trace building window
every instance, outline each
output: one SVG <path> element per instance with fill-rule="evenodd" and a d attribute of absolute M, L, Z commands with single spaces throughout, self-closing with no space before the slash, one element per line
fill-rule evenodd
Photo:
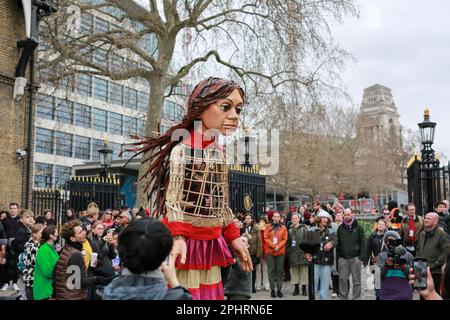
<path fill-rule="evenodd" d="M 108 81 L 95 77 L 94 76 L 93 83 L 93 97 L 99 100 L 106 102 L 108 101 Z"/>
<path fill-rule="evenodd" d="M 53 150 L 54 132 L 51 130 L 36 127 L 36 141 L 35 139 L 36 146 L 36 152 L 44 153 L 49 154 L 53 154 Z"/>
<path fill-rule="evenodd" d="M 91 34 L 93 29 L 93 16 L 89 14 L 84 13 L 81 15 L 80 32 L 86 34 Z"/>
<path fill-rule="evenodd" d="M 75 154 L 75 158 L 89 160 L 90 158 L 90 138 L 76 135 L 75 137 L 74 144 Z"/>
<path fill-rule="evenodd" d="M 56 100 L 56 108 L 55 106 L 56 113 L 56 117 L 57 121 L 63 123 L 68 124 L 72 124 L 73 122 L 73 103 L 65 100 L 57 99 Z"/>
<path fill-rule="evenodd" d="M 175 120 L 181 122 L 184 116 L 185 111 L 183 106 L 179 105 L 176 105 L 175 114 Z"/>
<path fill-rule="evenodd" d="M 111 55 L 110 56 L 110 69 L 113 71 L 120 71 L 123 69 L 124 59 L 124 58 L 119 56 L 115 54 Z"/>
<path fill-rule="evenodd" d="M 149 95 L 146 93 L 140 91 L 139 94 L 139 111 L 144 113 L 147 114 L 149 105 Z"/>
<path fill-rule="evenodd" d="M 73 136 L 70 134 L 65 133 L 57 131 L 56 134 L 56 155 L 68 157 L 72 157 L 72 152 Z"/>
<path fill-rule="evenodd" d="M 61 166 L 56 165 L 55 168 L 55 187 L 58 189 L 64 189 L 65 187 L 65 183 L 69 180 L 72 173 L 72 169 L 71 167 Z"/>
<path fill-rule="evenodd" d="M 93 113 L 93 129 L 97 130 L 101 132 L 107 132 L 107 111 L 101 109 L 93 108 L 92 115 Z"/>
<path fill-rule="evenodd" d="M 122 135 L 122 130 L 123 126 L 122 121 L 122 115 L 117 113 L 111 112 L 109 112 L 109 133 L 118 135 Z"/>
<path fill-rule="evenodd" d="M 76 86 L 78 94 L 79 94 L 85 97 L 90 97 L 91 93 L 91 76 L 84 74 L 77 74 L 77 77 Z"/>
<path fill-rule="evenodd" d="M 115 160 L 116 160 L 120 159 L 119 155 L 121 152 L 121 144 L 111 142 L 109 145 L 109 146 L 113 151 L 112 159 Z"/>
<path fill-rule="evenodd" d="M 130 108 L 131 109 L 136 110 L 138 109 L 137 102 L 137 91 L 133 89 L 126 87 L 124 89 L 124 107 Z"/>
<path fill-rule="evenodd" d="M 165 134 L 169 129 L 169 127 L 165 125 L 161 125 L 160 132 L 161 130 L 161 134 Z"/>
<path fill-rule="evenodd" d="M 40 118 L 45 119 L 53 120 L 54 118 L 53 97 L 40 94 L 38 96 L 37 104 L 36 117 Z"/>
<path fill-rule="evenodd" d="M 100 155 L 98 151 L 99 149 L 103 147 L 103 141 L 99 139 L 92 139 L 92 150 L 91 154 L 92 156 L 92 160 L 96 160 L 96 161 L 100 160 Z"/>
<path fill-rule="evenodd" d="M 146 119 L 145 117 L 142 119 L 138 119 L 138 133 L 141 135 L 145 136 L 145 131 Z"/>
<path fill-rule="evenodd" d="M 94 31 L 97 33 L 107 33 L 109 30 L 109 22 L 98 17 L 95 17 L 94 27 Z"/>
<path fill-rule="evenodd" d="M 37 188 L 45 188 L 49 189 L 53 187 L 53 167 L 51 164 L 41 163 L 36 162 L 35 164 L 34 175 L 34 187 Z"/>
<path fill-rule="evenodd" d="M 108 63 L 108 53 L 105 49 L 99 48 L 97 49 L 96 49 L 93 55 L 93 63 L 97 64 L 102 67 L 106 68 Z"/>
<path fill-rule="evenodd" d="M 124 116 L 123 119 L 123 128 L 124 126 L 123 134 L 124 136 L 129 137 L 129 135 L 135 135 L 138 133 L 137 130 L 137 119 L 132 117 Z"/>
<path fill-rule="evenodd" d="M 173 121 L 175 120 L 176 116 L 176 104 L 171 101 L 165 100 L 164 103 L 164 113 L 163 117 L 166 119 Z"/>
<path fill-rule="evenodd" d="M 75 106 L 75 124 L 78 126 L 86 128 L 90 128 L 91 126 L 91 107 L 89 106 L 76 103 Z"/>
<path fill-rule="evenodd" d="M 121 106 L 122 106 L 123 94 L 123 87 L 122 85 L 111 82 L 109 84 L 110 88 L 109 95 L 109 101 L 114 104 Z"/>

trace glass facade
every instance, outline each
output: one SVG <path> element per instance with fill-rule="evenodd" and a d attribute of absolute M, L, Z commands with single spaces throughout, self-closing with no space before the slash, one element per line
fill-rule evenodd
<path fill-rule="evenodd" d="M 90 158 L 90 149 L 91 151 L 90 144 L 90 138 L 76 135 L 74 141 L 74 153 L 75 158 L 87 160 L 91 159 Z"/>
<path fill-rule="evenodd" d="M 109 84 L 110 89 L 109 94 L 109 101 L 114 104 L 120 106 L 122 106 L 123 100 L 123 87 L 122 85 L 111 82 Z"/>
<path fill-rule="evenodd" d="M 91 107 L 86 105 L 76 103 L 75 106 L 75 125 L 86 128 L 90 128 L 91 126 Z"/>
<path fill-rule="evenodd" d="M 107 132 L 108 125 L 107 124 L 107 111 L 101 109 L 95 108 L 94 107 L 92 112 L 93 116 L 93 129 L 97 130 L 101 132 Z"/>
<path fill-rule="evenodd" d="M 122 130 L 123 126 L 122 119 L 122 115 L 117 113 L 111 112 L 109 112 L 109 133 L 118 135 L 122 135 Z"/>
<path fill-rule="evenodd" d="M 58 189 L 64 189 L 65 185 L 65 183 L 69 180 L 72 173 L 72 168 L 70 167 L 56 165 L 55 168 L 55 187 Z"/>
<path fill-rule="evenodd" d="M 35 141 L 35 148 L 36 152 L 38 152 L 48 154 L 53 154 L 53 152 L 54 132 L 51 130 L 41 128 L 37 127 L 36 129 L 35 136 L 36 136 Z"/>
<path fill-rule="evenodd" d="M 35 164 L 34 173 L 34 187 L 37 188 L 52 188 L 53 186 L 53 165 L 44 163 L 40 163 L 36 162 Z"/>
<path fill-rule="evenodd" d="M 70 134 L 65 133 L 58 131 L 56 133 L 56 155 L 68 157 L 72 157 L 72 152 L 73 136 Z"/>
<path fill-rule="evenodd" d="M 53 97 L 45 95 L 39 94 L 37 98 L 37 101 L 36 116 L 43 119 L 53 120 L 54 118 Z"/>
<path fill-rule="evenodd" d="M 93 85 L 93 97 L 101 101 L 107 102 L 108 100 L 108 81 L 95 77 L 94 76 Z"/>
<path fill-rule="evenodd" d="M 56 100 L 56 104 L 55 108 L 56 114 L 56 120 L 61 123 L 70 124 L 74 123 L 73 122 L 73 103 L 65 100 L 57 99 Z"/>
<path fill-rule="evenodd" d="M 124 107 L 129 108 L 135 110 L 137 110 L 138 107 L 137 102 L 137 91 L 133 89 L 126 87 L 124 89 Z"/>

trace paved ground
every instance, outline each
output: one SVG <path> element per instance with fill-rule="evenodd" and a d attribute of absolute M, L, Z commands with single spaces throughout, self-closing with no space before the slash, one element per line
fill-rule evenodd
<path fill-rule="evenodd" d="M 284 282 L 283 285 L 282 292 L 284 296 L 282 299 L 285 300 L 308 300 L 308 298 L 301 295 L 297 296 L 291 296 L 294 290 L 294 286 L 288 282 Z M 363 268 L 362 279 L 362 300 L 375 300 L 374 291 L 368 289 L 366 284 L 367 280 L 367 274 Z M 252 300 L 268 300 L 281 299 L 279 298 L 270 298 L 270 291 L 257 291 L 257 293 L 253 295 Z M 337 298 L 332 298 L 332 290 L 330 290 L 329 299 L 332 300 L 340 300 Z M 414 300 L 419 300 L 419 296 L 416 291 L 414 294 Z M 319 300 L 319 295 L 317 294 L 315 299 Z M 350 300 L 352 295 L 350 290 Z"/>

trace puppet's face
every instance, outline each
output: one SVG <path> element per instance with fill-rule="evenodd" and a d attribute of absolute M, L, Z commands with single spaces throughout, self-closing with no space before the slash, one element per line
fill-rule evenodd
<path fill-rule="evenodd" d="M 239 116 L 242 110 L 243 106 L 243 100 L 238 90 L 236 88 L 227 98 L 219 100 L 212 104 L 202 113 L 201 118 L 203 126 L 203 131 L 210 129 L 216 129 L 220 131 L 223 135 L 231 135 L 236 129 L 238 124 Z"/>

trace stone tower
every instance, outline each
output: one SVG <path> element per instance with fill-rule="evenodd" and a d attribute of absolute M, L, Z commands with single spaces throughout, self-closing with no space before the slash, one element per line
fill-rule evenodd
<path fill-rule="evenodd" d="M 401 127 L 399 119 L 400 118 L 393 97 L 391 89 L 381 85 L 376 84 L 364 90 L 363 99 L 360 109 L 359 120 L 359 133 L 369 138 L 381 143 L 388 141 L 395 142 L 400 147 L 402 143 L 401 138 Z"/>

